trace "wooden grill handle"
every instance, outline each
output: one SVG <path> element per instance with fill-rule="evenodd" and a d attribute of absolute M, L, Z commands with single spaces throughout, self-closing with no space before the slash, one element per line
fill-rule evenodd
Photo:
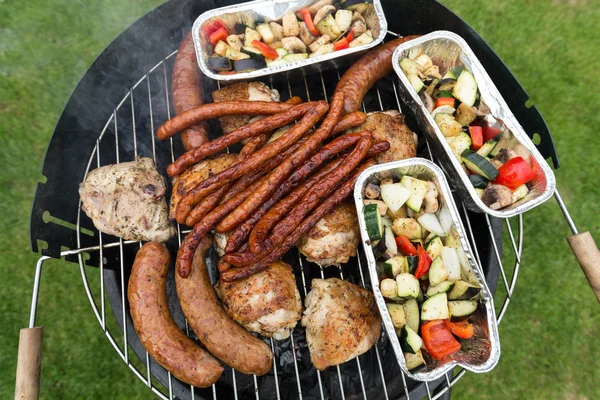
<path fill-rule="evenodd" d="M 594 292 L 599 303 L 600 303 L 600 251 L 589 232 L 585 232 L 567 237 L 567 240 L 583 271 L 591 287 Z"/>
<path fill-rule="evenodd" d="M 32 328 L 25 328 L 20 330 L 16 376 L 15 395 L 15 400 L 36 400 L 39 398 L 40 376 L 41 359 L 43 336 L 43 327 L 36 327 Z"/>

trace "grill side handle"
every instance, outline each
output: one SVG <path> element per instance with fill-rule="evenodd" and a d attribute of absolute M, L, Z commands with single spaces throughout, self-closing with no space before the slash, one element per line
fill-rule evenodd
<path fill-rule="evenodd" d="M 591 287 L 599 303 L 600 303 L 600 251 L 594 241 L 589 231 L 572 235 L 567 237 L 567 240 Z"/>
<path fill-rule="evenodd" d="M 24 328 L 20 330 L 16 376 L 15 395 L 15 400 L 34 400 L 39 398 L 41 360 L 43 336 L 43 327 Z"/>

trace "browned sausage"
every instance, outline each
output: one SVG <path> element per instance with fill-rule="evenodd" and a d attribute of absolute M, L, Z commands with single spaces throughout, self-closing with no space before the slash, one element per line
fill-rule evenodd
<path fill-rule="evenodd" d="M 206 120 L 229 115 L 245 115 L 249 114 L 264 115 L 270 115 L 283 112 L 294 106 L 293 104 L 275 102 L 255 101 L 227 101 L 223 102 L 206 104 L 193 108 L 171 118 L 158 128 L 157 133 L 157 137 L 161 140 L 165 140 L 179 132 L 193 125 Z"/>
<path fill-rule="evenodd" d="M 181 199 L 177 208 L 182 207 L 182 213 L 189 214 L 193 205 L 197 204 L 201 199 L 219 187 L 228 183 L 251 171 L 255 170 L 266 162 L 294 144 L 325 114 L 328 108 L 327 102 L 322 101 L 318 101 L 315 106 L 303 116 L 301 120 L 282 136 L 264 146 L 246 159 L 207 179 L 187 192 Z"/>
<path fill-rule="evenodd" d="M 198 68 L 195 50 L 191 32 L 183 39 L 179 47 L 177 55 L 174 63 L 172 75 L 172 97 L 175 113 L 180 114 L 193 108 L 203 104 L 203 99 L 201 79 L 201 74 Z M 181 139 L 186 150 L 188 151 L 199 146 L 208 141 L 208 125 L 204 120 L 196 124 L 189 127 L 182 132 Z"/>
<path fill-rule="evenodd" d="M 168 166 L 167 173 L 171 176 L 175 176 L 181 174 L 189 166 L 198 162 L 207 157 L 215 154 L 234 144 L 251 137 L 268 132 L 271 132 L 290 123 L 304 115 L 308 110 L 314 106 L 314 103 L 305 103 L 296 106 L 284 112 L 254 121 L 248 124 L 236 129 L 232 132 L 215 139 L 181 155 L 177 160 Z"/>
<path fill-rule="evenodd" d="M 332 99 L 331 105 L 328 115 L 321 124 L 295 152 L 270 173 L 258 190 L 253 193 L 233 212 L 224 219 L 220 224 L 220 228 L 226 231 L 232 230 L 245 220 L 263 203 L 275 192 L 280 185 L 288 176 L 293 169 L 304 163 L 313 152 L 331 135 L 341 116 L 343 101 L 343 94 L 335 94 Z"/>
<path fill-rule="evenodd" d="M 187 279 L 183 279 L 177 273 L 175 277 L 177 293 L 183 312 L 187 319 L 190 326 L 204 346 L 216 357 L 229 366 L 243 373 L 250 374 L 263 375 L 270 371 L 273 361 L 273 354 L 270 348 L 261 340 L 255 337 L 239 325 L 223 311 L 213 290 L 205 263 L 205 255 L 212 243 L 212 237 L 205 236 L 201 241 L 194 255 L 192 270 Z"/>
<path fill-rule="evenodd" d="M 176 271 L 182 278 L 186 278 L 191 270 L 193 256 L 196 249 L 202 238 L 213 228 L 215 224 L 237 206 L 254 190 L 258 187 L 259 183 L 258 181 L 244 190 L 225 203 L 221 204 L 214 209 L 196 224 L 187 224 L 194 227 L 191 232 L 186 236 L 179 249 L 176 261 Z"/>
<path fill-rule="evenodd" d="M 216 359 L 185 335 L 174 322 L 168 310 L 166 291 L 167 274 L 170 263 L 170 255 L 164 244 L 151 242 L 145 244 L 138 252 L 133 264 L 128 286 L 128 298 L 132 320 L 136 331 L 143 346 L 154 359 L 181 381 L 199 387 L 208 387 L 217 381 L 222 374 L 223 368 Z"/>
<path fill-rule="evenodd" d="M 352 64 L 350 68 L 344 73 L 336 87 L 335 93 L 343 93 L 344 97 L 344 106 L 343 110 L 345 114 L 351 113 L 360 109 L 365 95 L 375 82 L 389 74 L 393 69 L 391 61 L 393 53 L 397 46 L 407 41 L 419 37 L 417 36 L 408 36 L 390 41 L 371 50 Z"/>
<path fill-rule="evenodd" d="M 299 239 L 313 227 L 316 223 L 336 206 L 350 196 L 353 191 L 357 176 L 367 168 L 376 164 L 374 160 L 370 159 L 362 164 L 353 174 L 350 178 L 346 180 L 334 190 L 331 193 L 327 198 L 304 219 L 290 235 L 286 237 L 281 245 L 265 256 L 258 262 L 249 266 L 240 268 L 231 268 L 223 272 L 220 279 L 225 282 L 230 282 L 247 277 L 267 267 L 274 261 L 283 256 L 288 250 L 292 248 Z"/>
<path fill-rule="evenodd" d="M 362 124 L 366 121 L 366 114 L 362 112 L 357 111 L 344 116 L 340 120 L 334 129 L 332 135 L 335 135 L 348 129 L 356 127 Z"/>
<path fill-rule="evenodd" d="M 296 105 L 301 103 L 304 101 L 298 96 L 292 96 L 294 97 L 291 97 L 287 100 L 284 102 L 288 104 L 292 104 Z"/>

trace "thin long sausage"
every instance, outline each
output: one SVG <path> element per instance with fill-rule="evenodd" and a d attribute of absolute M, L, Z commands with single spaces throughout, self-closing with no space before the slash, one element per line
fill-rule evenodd
<path fill-rule="evenodd" d="M 234 229 L 237 225 L 245 220 L 264 202 L 276 191 L 279 186 L 287 177 L 293 169 L 305 162 L 312 153 L 331 135 L 341 116 L 343 101 L 343 94 L 340 93 L 333 96 L 329 113 L 322 123 L 294 153 L 286 159 L 274 170 L 270 173 L 258 190 L 253 193 L 232 213 L 225 218 L 220 224 L 221 228 L 225 231 Z"/>
<path fill-rule="evenodd" d="M 270 348 L 261 340 L 255 337 L 239 325 L 222 309 L 211 284 L 205 261 L 205 255 L 212 243 L 212 237 L 205 236 L 201 241 L 195 253 L 193 260 L 193 266 L 190 274 L 185 280 L 176 274 L 175 278 L 177 293 L 183 312 L 187 319 L 190 326 L 204 346 L 216 357 L 229 366 L 243 373 L 250 374 L 263 375 L 270 371 L 273 361 L 273 354 Z"/>
<path fill-rule="evenodd" d="M 201 74 L 198 68 L 195 50 L 191 32 L 183 39 L 179 47 L 177 55 L 174 63 L 172 75 L 172 97 L 175 113 L 180 114 L 193 108 L 203 104 L 203 99 L 201 79 Z M 190 150 L 199 146 L 208 141 L 208 125 L 204 120 L 194 125 L 190 126 L 182 132 L 181 139 L 186 150 Z"/>
<path fill-rule="evenodd" d="M 368 91 L 374 84 L 378 80 L 391 73 L 393 68 L 391 61 L 393 53 L 397 46 L 409 40 L 419 37 L 420 36 L 408 36 L 390 41 L 371 50 L 352 64 L 348 70 L 344 73 L 336 87 L 335 93 L 342 93 L 344 96 L 344 114 L 351 113 L 360 109 L 364 97 Z"/>
<path fill-rule="evenodd" d="M 167 173 L 172 177 L 181 174 L 189 166 L 198 162 L 207 157 L 215 154 L 223 150 L 232 145 L 254 136 L 275 130 L 290 123 L 304 115 L 308 110 L 314 106 L 314 103 L 305 103 L 295 106 L 284 112 L 266 117 L 255 121 L 236 129 L 232 132 L 215 139 L 181 155 L 177 160 L 168 166 Z"/>
<path fill-rule="evenodd" d="M 299 239 L 313 227 L 316 223 L 336 206 L 350 196 L 353 191 L 357 176 L 367 168 L 376 164 L 374 160 L 369 159 L 360 166 L 353 175 L 336 188 L 310 215 L 306 217 L 290 235 L 286 237 L 283 243 L 269 254 L 263 257 L 260 261 L 245 268 L 231 268 L 221 274 L 220 279 L 225 282 L 230 282 L 247 277 L 269 266 L 273 261 L 278 259 L 291 249 Z"/>
<path fill-rule="evenodd" d="M 328 106 L 326 102 L 320 100 L 315 107 L 306 113 L 298 123 L 283 135 L 274 141 L 269 143 L 253 154 L 245 160 L 207 179 L 186 193 L 181 199 L 177 208 L 182 207 L 182 213 L 189 214 L 193 205 L 197 204 L 201 199 L 219 187 L 238 178 L 247 173 L 258 168 L 267 161 L 291 146 L 295 143 L 326 113 Z"/>
<path fill-rule="evenodd" d="M 186 236 L 179 249 L 176 261 L 176 271 L 182 278 L 186 278 L 191 270 L 193 256 L 196 249 L 201 240 L 214 226 L 217 222 L 234 209 L 254 190 L 258 187 L 259 182 L 257 182 L 235 196 L 227 202 L 219 205 L 208 214 L 202 220 L 195 224 L 187 224 L 194 227 L 191 232 Z"/>
<path fill-rule="evenodd" d="M 154 359 L 181 381 L 199 387 L 208 387 L 217 381 L 223 372 L 223 368 L 216 359 L 185 335 L 174 322 L 168 310 L 166 291 L 166 285 L 167 275 L 170 263 L 170 255 L 164 244 L 151 242 L 145 244 L 138 252 L 133 264 L 128 286 L 128 298 L 134 327 L 143 346 Z"/>
<path fill-rule="evenodd" d="M 160 140 L 165 140 L 179 132 L 193 125 L 206 120 L 231 115 L 245 115 L 249 114 L 264 115 L 270 115 L 283 112 L 295 106 L 291 104 L 275 102 L 255 101 L 224 101 L 226 102 L 210 103 L 193 108 L 173 117 L 160 126 L 156 132 L 157 136 Z"/>

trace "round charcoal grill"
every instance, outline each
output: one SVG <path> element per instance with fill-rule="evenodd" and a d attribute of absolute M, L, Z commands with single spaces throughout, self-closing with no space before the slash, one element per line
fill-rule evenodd
<path fill-rule="evenodd" d="M 426 383 L 410 381 L 401 371 L 384 332 L 377 345 L 364 354 L 342 365 L 319 372 L 311 364 L 303 328 L 297 327 L 289 339 L 282 341 L 266 340 L 276 355 L 272 370 L 263 377 L 249 376 L 227 368 L 218 382 L 209 389 L 194 388 L 180 382 L 152 359 L 141 345 L 133 327 L 126 298 L 126 289 L 131 266 L 140 242 L 122 240 L 99 232 L 81 209 L 77 188 L 89 171 L 104 165 L 134 160 L 138 156 L 153 157 L 161 172 L 184 150 L 178 138 L 163 142 L 155 140 L 154 129 L 172 116 L 170 78 L 177 47 L 197 16 L 207 10 L 231 4 L 237 1 L 210 1 L 172 0 L 146 15 L 124 32 L 102 53 L 82 79 L 66 106 L 49 145 L 43 168 L 47 181 L 38 185 L 31 218 L 31 243 L 33 251 L 43 253 L 37 264 L 29 328 L 34 328 L 40 277 L 44 260 L 61 257 L 79 264 L 83 285 L 101 329 L 118 354 L 138 378 L 162 399 L 231 399 L 353 399 L 438 398 L 449 395 L 450 389 L 466 372 L 458 367 L 439 380 Z M 477 55 L 527 132 L 541 136 L 540 152 L 558 167 L 558 161 L 548 128 L 536 108 L 524 106 L 528 96 L 508 69 L 486 43 L 465 23 L 435 0 L 390 0 L 382 2 L 389 25 L 388 39 L 405 34 L 421 34 L 442 29 L 456 32 L 466 40 Z M 498 323 L 506 311 L 517 280 L 523 239 L 523 220 L 520 216 L 505 220 L 511 260 L 502 259 L 502 224 L 500 220 L 469 212 L 463 206 L 461 212 L 477 260 L 483 267 L 489 287 L 496 294 Z M 263 82 L 279 91 L 283 100 L 295 95 L 307 100 L 329 99 L 344 68 L 318 72 L 295 71 L 265 78 Z M 301 296 L 306 296 L 313 278 L 338 277 L 371 288 L 362 247 L 358 258 L 340 268 L 322 269 L 308 262 L 293 249 L 284 260 L 293 266 Z M 390 75 L 376 84 L 366 97 L 363 106 L 365 112 L 405 108 L 398 98 L 398 80 Z M 172 268 L 168 280 L 169 310 L 178 324 L 192 337 L 176 297 Z M 406 115 L 407 124 L 420 135 L 419 155 L 436 161 L 411 115 Z M 167 244 L 174 254 L 187 231 L 180 225 L 176 237 Z M 204 79 L 204 93 L 209 94 L 219 87 L 218 82 Z M 216 279 L 215 253 L 207 261 L 211 278 Z M 99 275 L 99 286 L 90 286 L 88 276 Z M 557 199 L 570 224 L 574 227 L 557 193 Z M 219 132 L 218 126 L 211 121 L 211 132 Z M 503 282 L 496 292 L 498 280 Z"/>

